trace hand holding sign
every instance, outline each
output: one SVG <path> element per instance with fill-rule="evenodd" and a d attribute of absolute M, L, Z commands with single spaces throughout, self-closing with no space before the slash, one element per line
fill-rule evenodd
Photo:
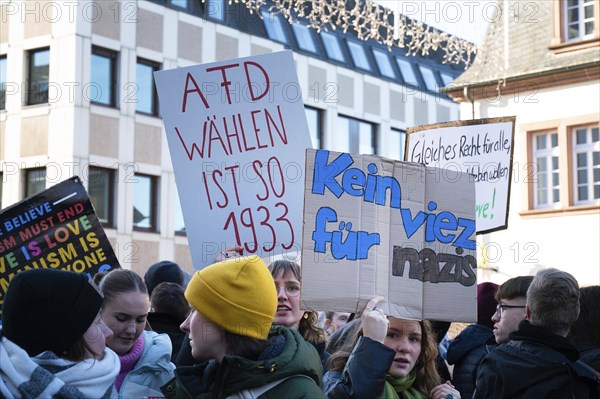
<path fill-rule="evenodd" d="M 387 317 L 378 306 L 384 302 L 384 296 L 376 296 L 368 302 L 361 317 L 362 323 L 363 335 L 379 342 L 383 343 L 386 336 L 389 324 Z"/>

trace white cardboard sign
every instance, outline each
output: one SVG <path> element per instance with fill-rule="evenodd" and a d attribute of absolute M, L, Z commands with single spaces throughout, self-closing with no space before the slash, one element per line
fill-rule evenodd
<path fill-rule="evenodd" d="M 383 308 L 387 315 L 410 319 L 425 319 L 472 322 L 476 320 L 476 298 L 475 187 L 471 174 L 448 171 L 415 163 L 401 162 L 370 155 L 352 155 L 345 153 L 308 149 L 307 153 L 302 258 L 303 303 L 306 308 L 352 312 L 362 311 L 368 300 L 378 294 L 387 298 Z"/>
<path fill-rule="evenodd" d="M 405 160 L 451 170 L 458 170 L 473 174 L 476 182 L 476 206 L 477 233 L 484 233 L 507 228 L 509 200 L 511 181 L 515 117 L 502 117 L 485 119 L 449 122 L 441 124 L 421 126 L 408 129 Z"/>
<path fill-rule="evenodd" d="M 270 54 L 156 72 L 155 76 L 166 133 L 194 265 L 198 269 L 212 263 L 219 252 L 234 244 L 243 245 L 245 254 L 256 254 L 262 257 L 300 250 L 304 161 L 304 151 L 311 146 L 302 98 L 291 51 Z"/>

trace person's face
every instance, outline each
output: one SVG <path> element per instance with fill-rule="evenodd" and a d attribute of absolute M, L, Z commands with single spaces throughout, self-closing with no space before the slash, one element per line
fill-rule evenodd
<path fill-rule="evenodd" d="M 147 294 L 137 291 L 132 291 L 119 294 L 110 301 L 106 301 L 102 313 L 102 318 L 105 323 L 113 332 L 113 336 L 108 339 L 106 343 L 108 347 L 120 355 L 124 355 L 128 353 L 145 328 L 149 305 L 149 298 Z"/>
<path fill-rule="evenodd" d="M 389 323 L 388 331 L 383 344 L 396 351 L 395 357 L 389 371 L 390 375 L 396 378 L 402 378 L 408 375 L 413 369 L 419 358 L 421 351 L 422 332 L 420 323 L 416 321 L 399 319 L 394 317 L 388 317 Z"/>
<path fill-rule="evenodd" d="M 347 324 L 351 313 L 338 312 L 334 312 L 334 313 L 331 319 L 327 319 L 325 323 L 327 331 L 331 333 Z"/>
<path fill-rule="evenodd" d="M 104 351 L 106 347 L 106 340 L 112 337 L 113 333 L 111 329 L 106 326 L 99 313 L 95 320 L 90 326 L 83 336 L 86 347 L 86 358 L 96 358 L 101 360 L 104 356 Z"/>
<path fill-rule="evenodd" d="M 212 322 L 196 309 L 192 309 L 192 311 L 181 325 L 181 330 L 189 334 L 191 350 L 192 355 L 196 360 L 216 359 L 220 362 L 227 352 L 227 347 L 224 336 L 224 330 Z"/>
<path fill-rule="evenodd" d="M 526 301 L 526 297 L 518 297 L 511 299 L 501 299 L 498 306 L 504 305 L 513 306 L 518 306 L 520 307 L 512 308 L 506 307 L 502 309 L 502 315 L 500 315 L 499 307 L 492 317 L 491 320 L 494 321 L 493 332 L 496 342 L 499 344 L 509 341 L 509 334 L 512 332 L 517 330 L 519 322 L 526 318 L 526 313 L 525 307 Z"/>
<path fill-rule="evenodd" d="M 282 270 L 274 278 L 275 285 L 278 293 L 278 305 L 276 314 L 274 320 L 274 324 L 283 325 L 294 329 L 298 329 L 300 321 L 304 312 L 300 308 L 300 283 L 293 273 L 289 272 L 284 275 Z"/>

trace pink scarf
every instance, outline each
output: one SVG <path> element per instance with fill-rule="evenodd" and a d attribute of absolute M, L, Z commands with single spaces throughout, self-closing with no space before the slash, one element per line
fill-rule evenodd
<path fill-rule="evenodd" d="M 141 356 L 144 348 L 144 344 L 143 333 L 135 342 L 130 350 L 127 354 L 123 356 L 119 356 L 121 367 L 120 371 L 115 381 L 115 385 L 118 391 L 120 391 L 123 382 L 126 375 L 131 371 L 132 371 L 136 363 Z"/>

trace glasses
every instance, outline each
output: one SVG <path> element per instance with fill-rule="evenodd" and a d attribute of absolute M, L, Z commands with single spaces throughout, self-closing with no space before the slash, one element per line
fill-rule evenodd
<path fill-rule="evenodd" d="M 496 314 L 497 314 L 501 317 L 502 317 L 505 310 L 505 309 L 514 308 L 524 308 L 527 306 L 523 305 L 512 305 L 498 304 L 496 307 Z"/>
<path fill-rule="evenodd" d="M 276 291 L 279 295 L 280 290 L 283 288 L 287 296 L 294 297 L 298 296 L 300 293 L 300 286 L 295 284 L 287 284 L 283 286 L 281 286 L 275 285 Z"/>

